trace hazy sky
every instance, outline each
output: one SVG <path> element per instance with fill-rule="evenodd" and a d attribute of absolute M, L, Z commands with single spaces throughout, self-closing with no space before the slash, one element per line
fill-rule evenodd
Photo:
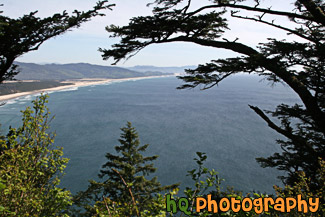
<path fill-rule="evenodd" d="M 112 60 L 106 61 L 102 60 L 101 53 L 97 51 L 99 47 L 104 48 L 109 48 L 114 43 L 118 42 L 118 39 L 109 38 L 108 34 L 105 30 L 105 26 L 112 24 L 119 25 L 126 25 L 131 17 L 142 15 L 149 15 L 152 9 L 145 6 L 154 0 L 112 0 L 109 2 L 117 4 L 112 11 L 108 10 L 104 13 L 108 15 L 104 17 L 97 17 L 86 23 L 82 24 L 80 28 L 71 31 L 55 38 L 47 41 L 36 51 L 30 52 L 17 59 L 17 61 L 40 63 L 70 63 L 85 62 L 93 64 L 105 65 L 109 65 L 113 62 Z M 126 61 L 122 61 L 117 65 L 122 66 L 147 65 L 166 66 L 177 66 L 202 64 L 218 58 L 229 57 L 236 55 L 235 53 L 225 50 L 203 47 L 189 43 L 170 43 L 168 44 L 153 45 L 144 49 L 134 57 Z M 5 5 L 0 9 L 4 11 L 3 15 L 11 17 L 19 17 L 32 11 L 38 10 L 38 16 L 43 17 L 67 10 L 70 14 L 74 9 L 83 10 L 87 10 L 93 7 L 98 0 L 0 0 L 0 3 Z M 273 28 L 267 27 L 253 22 L 237 20 L 230 22 L 231 31 L 226 33 L 227 38 L 232 40 L 239 36 L 239 42 L 245 43 L 254 46 L 259 42 L 265 42 L 267 38 L 273 37 L 282 38 L 286 37 L 285 33 Z M 272 9 L 285 10 L 292 8 L 291 1 L 269 0 L 264 0 L 268 5 L 272 5 Z M 193 0 L 194 7 L 198 7 L 208 1 L 203 0 Z M 281 20 L 277 19 L 279 23 L 287 23 L 286 19 Z"/>

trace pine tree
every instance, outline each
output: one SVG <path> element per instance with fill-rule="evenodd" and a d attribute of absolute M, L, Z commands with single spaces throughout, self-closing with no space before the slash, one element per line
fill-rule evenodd
<path fill-rule="evenodd" d="M 158 158 L 157 155 L 146 157 L 141 154 L 141 152 L 145 152 L 149 145 L 150 144 L 141 145 L 137 131 L 131 124 L 130 122 L 127 122 L 127 126 L 120 129 L 123 131 L 119 140 L 120 144 L 114 148 L 118 154 L 107 153 L 106 157 L 108 161 L 103 165 L 99 175 L 100 179 L 106 179 L 102 182 L 98 182 L 92 181 L 87 191 L 78 194 L 76 201 L 79 205 L 83 202 L 84 206 L 88 211 L 88 215 L 94 211 L 92 206 L 89 205 L 90 202 L 99 201 L 106 198 L 113 203 L 110 204 L 111 209 L 118 210 L 120 216 L 137 216 L 145 212 L 150 212 L 153 217 L 161 211 L 154 206 L 158 199 L 158 193 L 176 188 L 178 184 L 163 186 L 160 183 L 157 179 L 157 177 L 149 178 L 156 170 L 152 162 Z"/>
<path fill-rule="evenodd" d="M 65 11 L 61 13 L 57 13 L 49 17 L 43 18 L 36 17 L 37 11 L 36 11 L 15 19 L 2 15 L 0 10 L 0 84 L 5 80 L 10 80 L 19 73 L 18 67 L 14 62 L 16 58 L 28 52 L 37 50 L 45 41 L 62 34 L 73 28 L 78 27 L 83 23 L 89 21 L 92 17 L 101 16 L 106 15 L 99 11 L 106 9 L 111 9 L 115 4 L 108 4 L 108 0 L 98 1 L 94 8 L 85 12 L 76 10 L 70 15 Z"/>

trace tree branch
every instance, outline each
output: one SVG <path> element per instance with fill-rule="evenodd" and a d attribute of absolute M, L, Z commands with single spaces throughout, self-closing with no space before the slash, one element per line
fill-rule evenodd
<path fill-rule="evenodd" d="M 246 10 L 251 11 L 259 12 L 281 16 L 285 16 L 291 18 L 297 18 L 311 21 L 319 23 L 321 22 L 313 17 L 310 17 L 294 13 L 287 12 L 281 11 L 276 11 L 268 9 L 255 7 L 251 7 L 243 5 L 225 4 L 219 3 L 221 4 L 215 5 L 210 5 L 202 7 L 186 15 L 191 16 L 200 12 L 204 10 L 209 9 L 224 7 L 234 8 Z"/>
<path fill-rule="evenodd" d="M 316 152 L 313 148 L 309 143 L 302 140 L 301 139 L 300 137 L 296 136 L 289 132 L 285 130 L 280 127 L 279 127 L 266 116 L 262 110 L 255 106 L 253 106 L 249 105 L 250 108 L 256 113 L 267 123 L 269 127 L 281 134 L 290 139 L 298 144 L 303 145 L 305 145 L 316 154 Z"/>
<path fill-rule="evenodd" d="M 231 50 L 238 53 L 248 55 L 248 56 L 253 55 L 257 55 L 260 53 L 259 52 L 252 48 L 246 45 L 237 42 L 233 42 L 229 41 L 227 42 L 210 40 L 183 36 L 179 36 L 174 38 L 169 39 L 165 39 L 160 41 L 153 42 L 156 43 L 160 43 L 175 42 L 179 41 L 188 42 L 192 42 L 200 45 L 218 48 L 222 48 L 226 49 Z"/>
<path fill-rule="evenodd" d="M 284 27 L 277 25 L 273 23 L 268 22 L 261 19 L 263 17 L 261 17 L 258 19 L 250 17 L 245 17 L 234 14 L 236 13 L 231 13 L 231 16 L 237 18 L 249 20 L 252 20 L 258 22 L 278 28 L 291 33 L 296 35 L 302 38 L 312 42 L 316 43 L 319 41 L 314 39 L 313 39 L 302 34 L 297 31 Z"/>
<path fill-rule="evenodd" d="M 110 210 L 106 201 L 105 197 L 103 195 L 103 201 L 104 199 L 105 206 L 108 212 L 109 216 L 110 217 L 112 217 L 110 211 Z"/>
<path fill-rule="evenodd" d="M 113 168 L 112 169 L 113 171 L 117 173 L 120 177 L 123 183 L 127 188 L 128 189 L 131 196 L 134 207 L 136 210 L 137 215 L 138 217 L 140 216 L 139 213 L 138 209 L 136 205 L 135 199 L 132 193 L 131 188 L 125 181 L 121 174 L 116 170 Z"/>
<path fill-rule="evenodd" d="M 249 56 L 257 58 L 260 66 L 272 72 L 277 76 L 287 83 L 299 96 L 302 100 L 304 104 L 317 124 L 321 129 L 321 131 L 325 133 L 325 114 L 320 109 L 317 103 L 317 101 L 303 84 L 299 80 L 295 75 L 289 72 L 284 68 L 280 66 L 278 62 L 272 59 L 268 59 L 254 49 L 246 45 L 240 43 L 234 42 L 223 42 L 204 39 L 194 38 L 184 36 L 180 36 L 174 38 L 161 40 L 153 43 L 161 43 L 181 41 L 186 42 L 191 42 L 205 46 L 228 49 L 238 53 L 244 54 Z"/>
<path fill-rule="evenodd" d="M 323 10 L 314 3 L 316 2 L 309 0 L 297 0 L 304 5 L 309 12 L 310 13 L 311 13 L 314 18 L 314 19 L 318 20 L 316 22 L 320 23 L 324 25 L 325 25 L 325 14 Z"/>

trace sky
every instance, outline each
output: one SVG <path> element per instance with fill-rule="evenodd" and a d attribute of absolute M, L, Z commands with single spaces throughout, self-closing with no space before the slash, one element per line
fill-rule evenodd
<path fill-rule="evenodd" d="M 153 0 L 109 0 L 116 5 L 112 10 L 107 10 L 103 12 L 107 15 L 103 17 L 95 17 L 91 21 L 82 24 L 80 28 L 76 28 L 62 35 L 58 36 L 43 43 L 37 51 L 27 53 L 16 59 L 18 61 L 36 63 L 57 63 L 61 64 L 70 63 L 78 63 L 82 62 L 101 65 L 111 65 L 113 60 L 103 60 L 97 48 L 102 48 L 109 49 L 111 45 L 118 42 L 119 38 L 109 38 L 109 34 L 105 31 L 105 27 L 112 24 L 117 25 L 127 25 L 131 17 L 150 15 L 152 7 L 146 7 L 147 3 L 153 2 Z M 214 59 L 237 56 L 237 54 L 227 50 L 204 47 L 195 44 L 182 42 L 154 45 L 149 46 L 141 51 L 135 56 L 128 60 L 119 62 L 116 66 L 127 67 L 138 65 L 173 66 L 179 66 L 203 64 Z M 97 0 L 0 0 L 1 8 L 4 16 L 8 16 L 12 18 L 16 18 L 37 10 L 38 17 L 46 17 L 65 10 L 70 13 L 75 9 L 83 11 L 89 10 L 96 4 Z M 268 38 L 287 38 L 288 36 L 283 31 L 268 27 L 252 21 L 246 21 L 230 19 L 230 26 L 231 30 L 225 33 L 225 38 L 232 40 L 239 38 L 238 42 L 244 43 L 254 47 L 260 42 L 266 42 Z M 264 3 L 276 10 L 291 10 L 293 7 L 291 1 L 269 0 L 264 0 Z M 208 0 L 192 0 L 194 9 L 206 4 Z M 285 19 L 276 19 L 278 23 L 285 24 L 289 21 Z"/>

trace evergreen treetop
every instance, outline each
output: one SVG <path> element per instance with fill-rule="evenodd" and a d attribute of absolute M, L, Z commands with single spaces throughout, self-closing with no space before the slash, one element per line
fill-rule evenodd
<path fill-rule="evenodd" d="M 121 176 L 132 190 L 133 195 L 138 202 L 142 204 L 145 201 L 152 198 L 152 194 L 168 189 L 168 187 L 162 187 L 160 183 L 158 182 L 156 177 L 149 179 L 147 177 L 157 171 L 152 162 L 158 158 L 157 155 L 145 157 L 140 152 L 145 152 L 149 145 L 150 144 L 140 145 L 139 137 L 134 127 L 128 122 L 126 127 L 121 128 L 122 132 L 119 142 L 122 145 L 114 147 L 119 155 L 108 153 L 106 155 L 108 162 L 102 166 L 99 176 L 101 178 L 107 177 L 109 179 L 106 181 L 108 188 L 103 189 L 105 194 L 109 195 L 110 199 L 128 202 L 130 201 L 130 194 L 125 190 L 125 186 L 121 179 Z"/>
<path fill-rule="evenodd" d="M 162 211 L 160 206 L 153 204 L 159 204 L 160 197 L 159 192 L 171 190 L 179 185 L 177 184 L 162 186 L 161 184 L 157 179 L 157 177 L 152 177 L 156 170 L 152 162 L 158 158 L 157 155 L 145 157 L 141 154 L 145 152 L 149 145 L 147 144 L 141 145 L 137 131 L 128 121 L 126 127 L 121 128 L 122 132 L 119 141 L 120 145 L 115 146 L 115 149 L 118 154 L 107 153 L 106 156 L 107 161 L 102 167 L 100 171 L 99 177 L 105 181 L 100 182 L 92 181 L 91 180 L 89 188 L 84 192 L 80 192 L 75 199 L 78 205 L 83 205 L 87 211 L 85 214 L 86 216 L 95 212 L 94 207 L 89 204 L 108 199 L 110 202 L 110 207 L 115 210 L 119 209 L 119 214 L 123 216 L 139 216 L 143 213 L 151 213 L 151 216 L 156 216 Z"/>

